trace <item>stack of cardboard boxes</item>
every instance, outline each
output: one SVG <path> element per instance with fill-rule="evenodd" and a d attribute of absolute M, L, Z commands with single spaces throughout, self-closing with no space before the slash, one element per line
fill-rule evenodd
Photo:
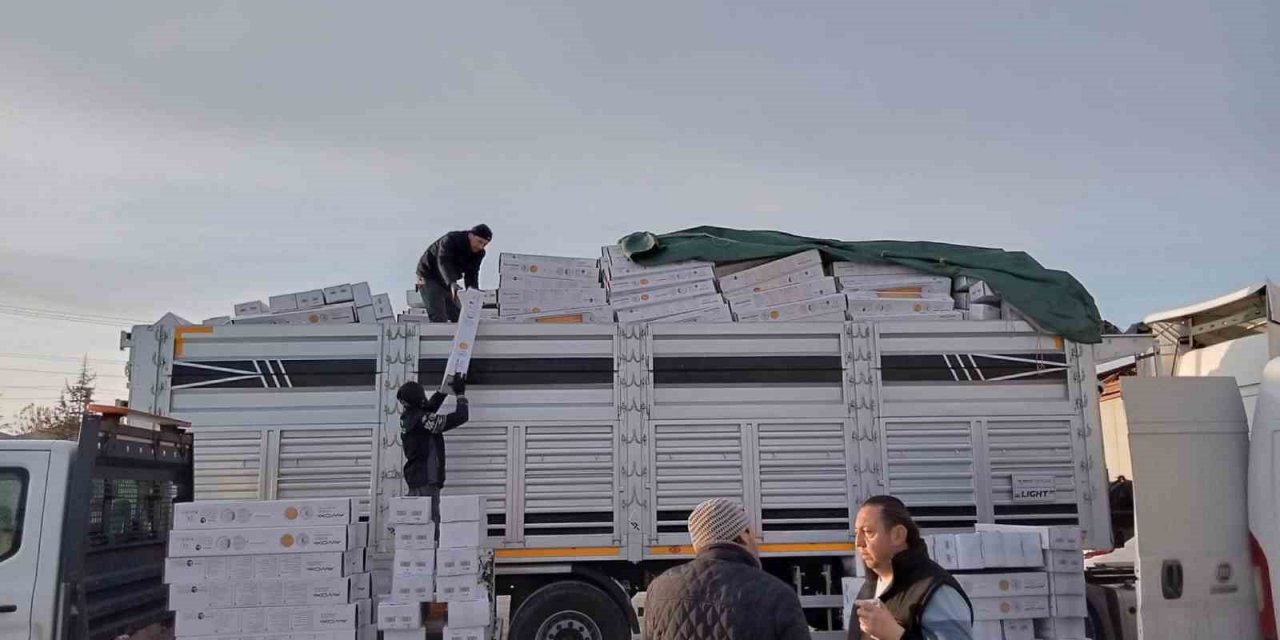
<path fill-rule="evenodd" d="M 377 625 L 385 640 L 424 640 L 428 633 L 428 604 L 444 604 L 443 640 L 486 640 L 492 636 L 494 610 L 486 568 L 491 565 L 491 558 L 484 546 L 487 518 L 483 495 L 442 497 L 439 507 L 440 521 L 438 526 L 432 522 L 432 499 L 423 497 L 391 498 L 387 520 L 392 533 L 394 550 L 391 588 L 389 594 L 380 598 L 377 609 Z"/>
<path fill-rule="evenodd" d="M 811 250 L 732 273 L 724 273 L 720 279 L 720 285 L 739 322 L 818 321 L 844 321 L 847 307 L 846 299 L 839 292 L 834 279 L 826 276 L 820 252 Z"/>
<path fill-rule="evenodd" d="M 960 320 L 964 315 L 956 311 L 956 303 L 952 295 L 952 278 L 925 274 L 906 267 L 895 265 L 846 262 L 837 262 L 832 265 L 832 271 L 848 301 L 850 318 L 854 320 L 930 319 L 937 320 Z"/>
<path fill-rule="evenodd" d="M 979 524 L 973 533 L 925 535 L 931 559 L 950 572 L 964 590 L 973 608 L 974 619 L 973 640 L 1084 640 L 1085 634 L 1086 605 L 1081 531 L 1078 527 L 1062 526 L 1040 527 Z M 853 611 L 856 596 L 866 578 L 844 578 L 843 585 L 846 624 L 857 624 Z"/>
<path fill-rule="evenodd" d="M 376 630 L 372 625 L 371 581 L 364 565 L 368 535 L 367 523 L 355 522 L 350 499 L 316 499 L 243 502 L 235 501 L 207 501 L 175 504 L 164 578 L 169 587 L 169 606 L 175 613 L 175 637 L 214 640 L 251 637 L 269 640 L 375 640 Z"/>
<path fill-rule="evenodd" d="M 550 323 L 570 322 L 587 323 L 611 323 L 613 316 L 608 304 L 607 293 L 600 283 L 600 265 L 593 259 L 502 253 L 499 258 L 500 285 L 496 293 L 496 312 L 486 312 L 486 320 L 521 323 L 531 322 Z"/>
<path fill-rule="evenodd" d="M 602 248 L 602 270 L 611 306 L 619 322 L 732 322 L 732 315 L 718 288 L 712 263 L 689 261 L 650 267 L 642 266 L 632 261 L 616 245 Z"/>
<path fill-rule="evenodd" d="M 396 318 L 389 294 L 372 295 L 367 282 L 344 284 L 321 289 L 271 296 L 268 302 L 252 301 L 234 305 L 234 316 L 221 316 L 204 320 L 202 324 L 213 326 L 232 324 L 256 324 L 289 325 L 373 323 Z"/>

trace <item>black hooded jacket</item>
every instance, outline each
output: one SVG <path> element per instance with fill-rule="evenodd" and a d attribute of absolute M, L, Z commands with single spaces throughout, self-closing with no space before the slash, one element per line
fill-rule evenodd
<path fill-rule="evenodd" d="M 458 280 L 463 278 L 465 287 L 469 289 L 478 289 L 479 270 L 486 253 L 483 250 L 477 253 L 472 253 L 468 231 L 454 231 L 445 234 L 431 244 L 421 257 L 416 270 L 417 275 L 427 281 L 442 283 L 446 289 Z"/>
<path fill-rule="evenodd" d="M 444 415 L 437 413 L 447 394 L 435 392 L 430 399 L 405 397 L 406 390 L 403 386 L 398 396 L 406 405 L 401 417 L 401 438 L 405 456 L 404 475 L 407 485 L 412 488 L 435 484 L 443 485 L 445 481 L 445 445 L 443 434 L 467 422 L 469 418 L 469 403 L 466 396 L 456 396 L 457 405 L 454 412 Z M 421 385 L 417 385 L 415 390 L 422 397 Z"/>

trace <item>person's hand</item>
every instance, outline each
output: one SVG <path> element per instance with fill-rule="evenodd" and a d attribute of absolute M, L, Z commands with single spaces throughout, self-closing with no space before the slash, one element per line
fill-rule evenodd
<path fill-rule="evenodd" d="M 898 623 L 886 607 L 879 600 L 858 600 L 856 603 L 859 626 L 863 633 L 879 640 L 900 640 L 905 631 Z"/>
<path fill-rule="evenodd" d="M 465 395 L 466 383 L 466 374 L 456 374 L 449 383 L 449 386 L 455 396 L 460 396 Z"/>

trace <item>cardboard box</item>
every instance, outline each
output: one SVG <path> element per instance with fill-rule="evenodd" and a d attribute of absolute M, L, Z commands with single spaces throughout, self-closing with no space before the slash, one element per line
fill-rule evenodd
<path fill-rule="evenodd" d="M 270 313 L 270 308 L 267 303 L 260 301 L 251 301 L 234 305 L 234 314 L 237 318 L 245 316 L 261 315 Z"/>
<path fill-rule="evenodd" d="M 391 579 L 390 598 L 395 601 L 402 602 L 428 602 L 432 600 L 436 590 L 436 580 L 434 576 L 428 575 L 407 576 L 401 575 L 393 575 Z"/>
<path fill-rule="evenodd" d="M 439 548 L 446 549 L 483 547 L 487 537 L 487 523 L 475 521 L 469 522 L 455 522 L 441 523 L 439 527 Z"/>
<path fill-rule="evenodd" d="M 373 302 L 372 306 L 374 311 L 375 318 L 379 320 L 394 318 L 396 314 L 391 302 L 389 294 L 384 293 L 373 296 Z"/>
<path fill-rule="evenodd" d="M 598 283 L 600 279 L 600 271 L 598 267 L 579 267 L 551 264 L 538 264 L 516 265 L 500 265 L 500 282 L 506 282 L 510 277 L 520 275 L 537 277 L 547 279 L 555 279 L 573 281 L 585 283 Z"/>
<path fill-rule="evenodd" d="M 630 260 L 620 248 L 612 249 L 607 248 L 604 252 L 605 256 L 603 267 L 606 274 L 610 280 L 619 280 L 650 276 L 680 271 L 687 271 L 703 267 L 714 268 L 713 263 L 702 261 L 682 261 L 657 265 L 644 266 Z"/>
<path fill-rule="evenodd" d="M 614 313 L 610 307 L 605 306 L 585 309 L 568 309 L 543 313 L 501 317 L 485 320 L 489 322 L 529 324 L 610 324 L 614 322 Z"/>
<path fill-rule="evenodd" d="M 423 628 L 423 605 L 419 603 L 404 603 L 380 602 L 377 608 L 376 623 L 379 630 L 398 630 Z"/>
<path fill-rule="evenodd" d="M 642 322 L 664 317 L 715 307 L 723 304 L 723 300 L 719 294 L 710 293 L 669 302 L 630 308 L 617 311 L 618 322 Z"/>
<path fill-rule="evenodd" d="M 388 510 L 385 521 L 389 524 L 401 525 L 406 524 L 432 524 L 432 497 L 391 497 L 388 502 Z"/>
<path fill-rule="evenodd" d="M 490 631 L 489 627 L 469 627 L 461 628 L 454 625 L 449 625 L 444 627 L 442 640 L 487 640 L 490 636 Z"/>
<path fill-rule="evenodd" d="M 232 318 L 229 316 L 219 316 L 217 317 L 207 318 L 201 322 L 202 325 L 207 326 L 223 326 L 232 324 Z"/>
<path fill-rule="evenodd" d="M 733 304 L 733 310 L 740 314 L 750 314 L 755 311 L 829 296 L 839 293 L 837 284 L 833 278 L 816 278 L 780 288 L 772 289 L 754 293 L 749 299 Z"/>
<path fill-rule="evenodd" d="M 927 314 L 954 311 L 954 300 L 949 297 L 909 299 L 879 298 L 870 298 L 864 297 L 858 291 L 845 294 L 848 300 L 848 310 L 851 316 L 896 316 L 918 314 Z"/>
<path fill-rule="evenodd" d="M 1049 577 L 1043 572 L 1013 572 L 993 574 L 957 574 L 953 576 L 964 589 L 966 594 L 971 598 L 996 597 L 1049 596 Z"/>
<path fill-rule="evenodd" d="M 436 529 L 434 524 L 396 524 L 394 528 L 393 540 L 395 550 L 430 550 L 435 548 Z"/>
<path fill-rule="evenodd" d="M 367 306 L 365 307 L 360 307 L 356 309 L 357 318 L 357 322 L 363 324 L 373 324 L 378 322 L 372 306 Z"/>
<path fill-rule="evenodd" d="M 975 620 L 1031 619 L 1048 617 L 1049 611 L 1049 596 L 1021 596 L 1023 597 L 970 598 Z"/>
<path fill-rule="evenodd" d="M 448 625 L 456 627 L 485 627 L 493 624 L 493 607 L 487 594 L 473 600 L 461 601 L 450 601 L 447 608 Z"/>
<path fill-rule="evenodd" d="M 359 603 L 310 607 L 268 607 L 187 611 L 180 611 L 175 616 L 175 633 L 177 637 L 243 633 L 271 633 L 312 632 L 336 630 L 357 630 L 360 618 Z"/>
<path fill-rule="evenodd" d="M 448 380 L 456 374 L 464 374 L 468 371 L 480 320 L 479 314 L 481 307 L 482 294 L 475 290 L 466 290 L 459 295 L 459 300 L 461 307 L 459 319 L 451 347 L 450 355 L 447 361 L 443 380 Z"/>
<path fill-rule="evenodd" d="M 834 294 L 800 302 L 786 304 L 778 306 L 761 308 L 756 312 L 749 314 L 739 314 L 739 321 L 770 322 L 792 320 L 815 316 L 824 316 L 838 314 L 842 320 L 846 305 L 846 297 L 841 294 Z"/>
<path fill-rule="evenodd" d="M 1086 621 L 1084 617 L 1071 618 L 1061 617 L 1051 617 L 1049 618 L 1037 619 L 1033 621 L 1035 636 L 1043 640 L 1073 640 L 1086 638 Z"/>
<path fill-rule="evenodd" d="M 353 603 L 359 601 L 352 589 L 353 578 L 335 578 L 337 579 L 298 581 L 248 581 L 231 583 L 234 598 L 232 606 L 239 607 L 297 606 L 312 606 Z"/>
<path fill-rule="evenodd" d="M 999 305 L 993 305 L 970 303 L 967 310 L 967 319 L 975 321 L 986 321 L 999 320 L 1002 318 L 1001 309 Z"/>
<path fill-rule="evenodd" d="M 972 626 L 972 640 L 1003 640 L 1003 632 L 1002 621 L 996 620 L 975 620 Z"/>
<path fill-rule="evenodd" d="M 936 534 L 932 536 L 936 557 L 933 559 L 943 568 L 949 570 L 959 570 L 959 561 L 957 553 L 957 546 L 955 534 Z"/>
<path fill-rule="evenodd" d="M 1088 616 L 1088 609 L 1085 595 L 1055 595 L 1050 597 L 1050 612 L 1052 617 L 1065 618 L 1082 618 Z"/>
<path fill-rule="evenodd" d="M 843 602 L 842 611 L 842 618 L 845 628 L 849 628 L 849 622 L 854 616 L 853 611 L 858 594 L 861 590 L 866 581 L 866 578 L 854 577 L 846 577 L 841 579 L 841 590 Z"/>
<path fill-rule="evenodd" d="M 1034 624 L 1032 620 L 1028 619 L 1021 619 L 1019 620 L 1006 620 L 1002 621 L 1003 640 L 1036 640 L 1034 630 Z"/>
<path fill-rule="evenodd" d="M 755 294 L 813 281 L 826 277 L 821 267 L 812 267 L 790 273 L 734 291 L 722 291 L 726 300 L 733 304 L 740 304 L 753 298 Z"/>
<path fill-rule="evenodd" d="M 487 519 L 487 498 L 482 495 L 467 494 L 469 495 L 460 495 L 442 496 L 440 504 L 440 522 L 479 522 Z"/>
<path fill-rule="evenodd" d="M 1083 554 L 1079 551 L 1045 550 L 1043 552 L 1045 560 L 1045 565 L 1046 570 L 1051 572 L 1072 573 L 1082 573 L 1084 569 L 1083 558 Z"/>
<path fill-rule="evenodd" d="M 669 271 L 664 273 L 646 274 L 625 278 L 611 277 L 608 282 L 610 294 L 621 295 L 632 294 L 667 287 L 697 282 L 715 282 L 714 271 L 711 266 L 698 266 L 684 269 Z"/>
<path fill-rule="evenodd" d="M 351 523 L 352 513 L 350 498 L 253 501 L 202 501 L 173 504 L 173 530 L 230 529 L 265 527 L 281 527 L 299 525 L 312 526 Z"/>
<path fill-rule="evenodd" d="M 442 548 L 437 552 L 436 565 L 437 575 L 442 576 L 480 575 L 481 563 L 480 549 L 476 547 L 468 548 Z"/>
<path fill-rule="evenodd" d="M 1080 527 L 1067 525 L 1051 526 L 1034 526 L 987 524 L 977 524 L 974 528 L 980 531 L 988 530 L 993 531 L 1013 531 L 1030 533 L 1035 532 L 1041 539 L 1041 547 L 1044 549 L 1070 551 L 1080 551 L 1083 547 L 1083 533 Z"/>
<path fill-rule="evenodd" d="M 382 570 L 371 570 L 371 585 L 375 596 L 391 596 L 393 589 L 394 582 L 390 569 Z M 431 592 L 433 595 L 434 589 L 432 586 Z"/>
<path fill-rule="evenodd" d="M 428 631 L 425 627 L 415 629 L 392 629 L 382 630 L 382 640 L 426 640 L 428 636 Z"/>
<path fill-rule="evenodd" d="M 273 313 L 278 313 L 294 311 L 298 311 L 297 294 L 289 293 L 270 297 L 268 301 L 269 307 Z"/>
<path fill-rule="evenodd" d="M 368 282 L 360 282 L 352 285 L 353 302 L 356 307 L 368 307 L 373 305 L 373 301 L 370 286 Z"/>
<path fill-rule="evenodd" d="M 536 271 L 544 270 L 549 267 L 562 267 L 578 269 L 599 269 L 599 260 L 591 258 L 566 257 L 529 254 L 504 253 L 499 254 L 499 270 L 517 270 L 524 271 L 532 267 L 539 267 Z"/>
<path fill-rule="evenodd" d="M 325 304 L 328 305 L 354 301 L 354 292 L 351 284 L 342 284 L 326 288 L 322 290 Z"/>
<path fill-rule="evenodd" d="M 910 267 L 888 263 L 852 262 L 840 261 L 831 263 L 832 275 L 838 278 L 877 276 L 903 276 L 918 275 L 923 273 Z"/>
<path fill-rule="evenodd" d="M 312 309 L 317 309 L 326 306 L 323 290 L 312 290 L 310 291 L 300 292 L 296 294 L 297 308 L 300 311 Z"/>
<path fill-rule="evenodd" d="M 971 306 L 975 304 L 999 304 L 1000 300 L 1000 295 L 985 282 L 978 280 L 971 283 L 967 290 Z"/>
<path fill-rule="evenodd" d="M 577 289 L 550 289 L 544 290 L 522 289 L 508 289 L 499 291 L 499 302 L 500 316 L 525 315 L 570 309 L 600 307 L 608 304 L 606 293 L 602 288 L 581 288 Z"/>
<path fill-rule="evenodd" d="M 170 558 L 295 553 L 309 553 L 323 551 L 345 551 L 367 546 L 367 523 L 327 526 L 221 530 L 215 531 L 171 531 L 169 539 L 169 554 Z"/>
<path fill-rule="evenodd" d="M 860 322 L 873 322 L 878 323 L 897 322 L 956 321 L 965 319 L 964 312 L 956 311 L 899 315 L 864 315 L 856 314 L 851 311 L 849 315 L 852 320 Z"/>
<path fill-rule="evenodd" d="M 502 273 L 500 278 L 498 291 L 509 290 L 550 290 L 590 288 L 601 286 L 598 279 L 581 279 L 577 280 L 540 277 L 523 273 Z M 497 300 L 487 304 L 497 304 Z"/>
<path fill-rule="evenodd" d="M 839 283 L 844 292 L 867 292 L 867 297 L 892 298 L 896 297 L 905 298 L 951 297 L 952 282 L 950 277 L 922 276 L 866 276 L 868 277 L 840 278 Z"/>
<path fill-rule="evenodd" d="M 169 585 L 168 607 L 172 611 L 179 611 L 230 608 L 235 606 L 233 583 L 227 582 L 219 583 L 175 583 Z"/>
<path fill-rule="evenodd" d="M 435 575 L 435 550 L 401 550 L 397 549 L 394 555 L 393 576 L 404 576 Z"/>
<path fill-rule="evenodd" d="M 977 533 L 981 537 L 983 565 L 987 568 L 1000 568 L 1010 566 L 1006 556 L 1004 536 L 1000 531 L 982 531 Z"/>
<path fill-rule="evenodd" d="M 411 309 L 426 309 L 425 301 L 421 292 L 416 289 L 408 289 L 405 296 L 407 306 Z"/>
<path fill-rule="evenodd" d="M 483 598 L 487 598 L 487 588 L 478 582 L 475 575 L 466 575 L 462 576 L 441 576 L 436 579 L 435 601 L 440 602 L 445 602 L 449 603 L 474 601 Z"/>
<path fill-rule="evenodd" d="M 709 322 L 733 322 L 733 315 L 728 306 L 723 303 L 719 306 L 706 308 L 656 319 L 651 321 L 655 323 Z"/>
<path fill-rule="evenodd" d="M 821 254 L 816 250 L 809 250 L 730 275 L 720 279 L 722 291 L 728 292 L 747 288 L 782 277 L 794 272 L 814 268 L 821 269 L 822 265 Z"/>
<path fill-rule="evenodd" d="M 1049 572 L 1050 595 L 1085 595 L 1087 585 L 1084 573 L 1080 572 Z"/>
<path fill-rule="evenodd" d="M 692 282 L 627 294 L 614 293 L 609 302 L 615 311 L 652 304 L 657 304 L 709 294 L 717 294 L 715 283 L 709 280 Z"/>
<path fill-rule="evenodd" d="M 985 568 L 985 563 L 982 552 L 982 539 L 980 533 L 955 534 L 956 541 L 958 570 L 972 570 Z"/>
<path fill-rule="evenodd" d="M 320 324 L 350 324 L 356 321 L 355 309 L 347 303 L 343 305 L 261 316 L 257 316 L 234 319 L 233 324 L 275 325 L 298 326 Z"/>

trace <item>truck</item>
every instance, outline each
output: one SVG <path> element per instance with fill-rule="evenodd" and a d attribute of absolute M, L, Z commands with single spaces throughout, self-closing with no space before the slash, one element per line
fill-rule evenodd
<path fill-rule="evenodd" d="M 192 440 L 182 421 L 106 405 L 88 405 L 82 420 L 78 441 L 13 439 L 0 441 L 0 638 L 12 639 L 112 640 L 169 620 L 168 591 L 162 580 L 166 543 L 174 501 L 191 500 Z"/>
<path fill-rule="evenodd" d="M 979 523 L 1079 525 L 1090 548 L 1109 548 L 1112 543 L 1095 374 L 1097 358 L 1113 359 L 1114 345 L 1083 345 L 1044 334 L 1021 320 L 957 322 L 931 321 L 558 325 L 481 323 L 470 366 L 471 423 L 448 434 L 446 492 L 487 496 L 489 535 L 497 559 L 498 595 L 511 598 L 510 636 L 519 640 L 558 637 L 617 639 L 639 632 L 639 617 L 632 600 L 656 575 L 694 555 L 684 521 L 697 503 L 712 497 L 729 497 L 747 507 L 766 569 L 795 587 L 818 638 L 840 638 L 841 578 L 855 572 L 852 520 L 863 498 L 887 492 L 903 498 L 927 531 L 961 530 Z M 277 326 L 135 326 L 121 341 L 130 353 L 130 409 L 189 421 L 194 447 L 193 496 L 199 500 L 359 496 L 362 513 L 379 532 L 388 498 L 404 493 L 396 389 L 410 379 L 434 388 L 442 379 L 454 332 L 449 325 L 387 322 L 381 325 Z M 383 540 L 380 561 L 389 562 L 390 549 Z M 1023 483 L 1049 489 L 1019 493 Z"/>

